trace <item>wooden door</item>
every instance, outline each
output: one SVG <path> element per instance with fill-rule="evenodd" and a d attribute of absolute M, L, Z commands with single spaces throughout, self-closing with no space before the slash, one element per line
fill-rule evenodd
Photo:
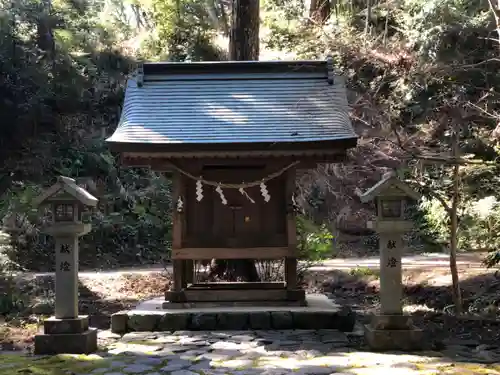
<path fill-rule="evenodd" d="M 214 235 L 222 241 L 226 243 L 228 247 L 253 247 L 258 241 L 257 237 L 260 235 L 260 206 L 258 199 L 254 198 L 254 203 L 236 189 L 227 189 L 222 192 L 227 200 L 227 204 L 223 204 L 219 194 L 215 191 L 213 202 L 213 221 Z M 254 195 L 254 189 L 247 189 L 250 196 Z"/>
<path fill-rule="evenodd" d="M 267 187 L 272 199 L 266 203 L 261 194 L 259 186 L 244 189 L 252 200 L 241 193 L 238 189 L 230 188 L 223 188 L 223 194 L 228 203 L 224 205 L 221 198 L 214 186 L 204 186 L 203 193 L 203 200 L 199 202 L 195 201 L 195 190 L 194 183 L 187 187 L 190 202 L 187 206 L 187 236 L 183 246 L 190 247 L 259 247 L 286 246 L 286 237 L 284 189 L 284 183 L 281 177 L 268 182 Z M 203 177 L 208 180 L 226 183 L 240 183 L 244 181 L 255 181 L 269 173 L 263 168 L 253 168 L 249 169 L 239 168 L 230 169 L 224 168 L 211 168 L 203 171 Z"/>

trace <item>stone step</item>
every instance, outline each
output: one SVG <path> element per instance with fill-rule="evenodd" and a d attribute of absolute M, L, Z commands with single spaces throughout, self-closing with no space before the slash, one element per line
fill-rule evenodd
<path fill-rule="evenodd" d="M 163 302 L 161 298 L 139 305 L 136 309 L 113 314 L 111 318 L 111 332 L 122 334 L 128 332 L 217 331 L 252 330 L 277 330 L 300 329 L 314 330 L 323 329 L 333 329 L 345 332 L 352 332 L 356 321 L 355 313 L 349 308 L 337 306 L 324 295 L 307 295 L 308 306 L 289 306 L 277 307 L 263 306 L 229 307 L 228 306 L 207 308 L 173 309 L 165 310 L 161 308 Z M 154 309 L 155 305 L 160 307 Z"/>

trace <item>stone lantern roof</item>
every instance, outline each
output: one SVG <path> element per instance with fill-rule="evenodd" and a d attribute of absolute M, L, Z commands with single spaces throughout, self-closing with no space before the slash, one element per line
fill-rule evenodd
<path fill-rule="evenodd" d="M 404 196 L 417 201 L 421 199 L 421 194 L 414 190 L 404 182 L 399 179 L 394 172 L 387 172 L 379 182 L 369 189 L 364 193 L 360 195 L 361 202 L 366 203 L 373 200 L 377 197 L 381 196 L 388 197 L 392 196 L 394 197 L 398 197 Z"/>
<path fill-rule="evenodd" d="M 56 200 L 64 200 L 68 201 L 75 200 L 79 202 L 84 206 L 93 207 L 97 206 L 98 199 L 79 186 L 77 184 L 75 180 L 71 178 L 63 176 L 59 176 L 57 182 L 46 190 L 32 202 L 37 206 L 38 206 L 44 203 Z"/>

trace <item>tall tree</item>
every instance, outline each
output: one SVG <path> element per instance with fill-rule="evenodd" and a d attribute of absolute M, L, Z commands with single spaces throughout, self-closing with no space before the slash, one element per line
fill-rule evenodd
<path fill-rule="evenodd" d="M 232 18 L 229 47 L 230 53 L 230 60 L 239 61 L 258 60 L 259 56 L 259 40 L 260 12 L 259 1 L 253 0 L 233 0 Z M 220 278 L 231 281 L 245 281 L 254 282 L 259 281 L 260 278 L 254 261 L 250 259 L 226 260 L 214 259 L 211 265 L 209 275 L 210 278 Z"/>
<path fill-rule="evenodd" d="M 240 61 L 251 60 L 259 60 L 259 37 L 260 15 L 260 10 L 259 1 L 255 0 L 233 0 L 232 17 L 232 22 L 230 34 L 230 60 Z"/>

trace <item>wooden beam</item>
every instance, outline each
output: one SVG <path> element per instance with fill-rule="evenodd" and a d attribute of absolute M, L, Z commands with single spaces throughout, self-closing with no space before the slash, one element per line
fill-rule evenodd
<path fill-rule="evenodd" d="M 256 289 L 254 290 L 263 289 L 285 289 L 286 287 L 285 283 L 281 282 L 203 282 L 194 284 L 188 286 L 187 289 L 194 289 L 227 290 L 241 290 Z"/>
<path fill-rule="evenodd" d="M 286 289 L 254 290 L 246 290 L 243 292 L 239 290 L 188 290 L 184 290 L 186 301 L 201 302 L 224 301 L 257 301 L 262 300 L 266 301 L 279 300 L 287 300 L 288 295 Z"/>
<path fill-rule="evenodd" d="M 191 284 L 194 282 L 194 261 L 192 260 L 184 260 L 184 269 L 185 275 L 186 285 Z"/>
<path fill-rule="evenodd" d="M 172 246 L 172 252 L 173 250 L 182 246 L 183 229 L 183 212 L 179 212 L 177 208 L 177 204 L 179 197 L 184 201 L 185 199 L 183 195 L 183 176 L 178 172 L 176 172 L 173 177 L 173 192 L 172 196 L 173 200 L 173 213 Z M 174 260 L 173 265 L 173 290 L 177 292 L 181 291 L 185 283 L 184 274 L 184 265 L 182 260 Z"/>
<path fill-rule="evenodd" d="M 200 235 L 188 235 L 183 239 L 183 248 L 214 248 L 221 247 L 223 248 L 232 247 L 231 243 L 231 239 L 223 235 L 216 237 L 198 234 Z M 240 243 L 247 247 L 256 248 L 263 246 L 268 247 L 287 247 L 287 240 L 286 233 L 280 234 L 271 234 L 267 235 L 261 232 L 260 234 L 252 236 L 239 237 Z"/>
<path fill-rule="evenodd" d="M 319 164 L 344 162 L 346 159 L 346 154 L 309 155 L 289 157 L 291 156 L 275 157 L 277 158 L 267 156 L 257 157 L 253 156 L 233 158 L 199 157 L 184 158 L 164 157 L 153 154 L 144 154 L 136 155 L 133 154 L 129 155 L 122 155 L 121 160 L 122 165 L 130 167 L 137 167 L 150 168 L 157 171 L 173 171 L 172 162 L 181 165 L 183 161 L 193 164 L 201 162 L 208 165 L 249 165 L 257 163 L 266 163 L 276 160 L 283 161 L 288 164 L 298 160 L 301 163 L 296 167 L 299 169 L 309 169 L 314 168 Z"/>
<path fill-rule="evenodd" d="M 183 266 L 182 261 L 178 260 L 174 260 L 172 263 L 173 269 L 173 291 L 174 291 L 178 292 L 182 290 L 183 284 L 183 276 L 182 278 L 183 272 Z"/>
<path fill-rule="evenodd" d="M 297 260 L 296 256 L 297 250 L 296 221 L 295 212 L 293 206 L 293 197 L 296 187 L 296 169 L 293 168 L 287 171 L 285 187 L 285 195 L 287 210 L 286 222 L 287 234 L 287 241 L 290 255 L 285 258 L 285 280 L 287 285 L 287 289 L 297 289 Z"/>
<path fill-rule="evenodd" d="M 193 290 L 185 289 L 179 292 L 169 291 L 165 292 L 165 300 L 175 303 L 180 303 L 176 308 L 187 308 L 196 306 L 201 307 L 218 307 L 226 305 L 229 306 L 253 306 L 257 305 L 268 306 L 287 306 L 292 305 L 305 306 L 305 291 L 300 289 L 293 290 L 281 289 L 272 289 L 268 290 L 262 289 L 240 291 L 242 290 Z"/>
<path fill-rule="evenodd" d="M 177 260 L 191 259 L 194 260 L 222 259 L 281 259 L 290 256 L 295 257 L 294 248 L 284 247 L 256 247 L 254 248 L 175 248 L 172 249 L 172 259 Z"/>

